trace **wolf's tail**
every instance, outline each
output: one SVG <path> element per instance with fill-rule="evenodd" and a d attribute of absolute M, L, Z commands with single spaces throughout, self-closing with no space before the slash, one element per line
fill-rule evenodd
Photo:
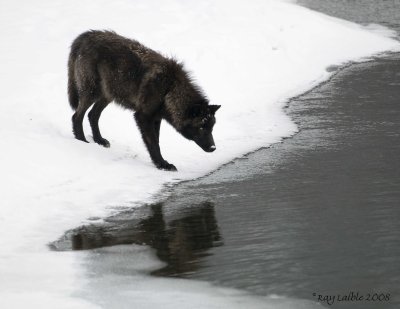
<path fill-rule="evenodd" d="M 68 91 L 69 103 L 72 109 L 75 110 L 78 108 L 79 103 L 79 99 L 78 90 L 76 86 L 75 80 L 74 65 L 74 59 L 70 56 L 68 63 Z"/>

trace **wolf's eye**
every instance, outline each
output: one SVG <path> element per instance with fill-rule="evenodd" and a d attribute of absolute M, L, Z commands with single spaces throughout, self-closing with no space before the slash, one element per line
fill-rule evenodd
<path fill-rule="evenodd" d="M 199 130 L 202 131 L 205 129 L 202 127 L 201 126 Z"/>

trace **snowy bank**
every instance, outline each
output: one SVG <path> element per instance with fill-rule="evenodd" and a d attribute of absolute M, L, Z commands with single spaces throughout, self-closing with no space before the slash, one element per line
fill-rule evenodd
<path fill-rule="evenodd" d="M 46 244 L 90 217 L 102 217 L 122 206 L 133 206 L 150 199 L 166 184 L 199 177 L 238 156 L 278 141 L 296 132 L 296 127 L 281 109 L 289 98 L 306 90 L 331 76 L 325 68 L 390 50 L 400 50 L 399 42 L 357 25 L 320 14 L 283 1 L 191 1 L 177 0 L 135 1 L 121 0 L 117 1 L 93 0 L 76 1 L 44 0 L 39 2 L 25 1 L 2 2 L 0 34 L 2 38 L 0 128 L 2 143 L 0 155 L 1 184 L 0 231 L 0 296 L 6 308 L 23 308 L 27 302 L 31 308 L 91 308 L 96 306 L 71 295 L 83 289 L 88 279 L 82 257 L 86 254 L 48 252 Z M 211 154 L 205 153 L 195 144 L 184 139 L 164 122 L 161 131 L 161 147 L 164 158 L 178 167 L 178 173 L 159 171 L 152 164 L 130 113 L 110 105 L 104 112 L 100 121 L 103 136 L 111 142 L 111 149 L 105 149 L 94 143 L 86 144 L 73 139 L 70 120 L 72 114 L 66 96 L 66 66 L 70 43 L 79 34 L 88 29 L 112 29 L 122 35 L 136 39 L 154 49 L 182 60 L 209 97 L 211 104 L 220 104 L 214 134 L 217 151 Z M 86 119 L 85 133 L 89 140 L 91 133 Z M 209 295 L 212 288 L 208 286 L 201 295 Z M 218 297 L 220 302 L 228 301 L 220 292 Z M 168 284 L 160 284 L 160 289 L 167 290 Z M 187 293 L 186 302 L 194 295 Z M 151 283 L 146 288 L 151 295 Z"/>

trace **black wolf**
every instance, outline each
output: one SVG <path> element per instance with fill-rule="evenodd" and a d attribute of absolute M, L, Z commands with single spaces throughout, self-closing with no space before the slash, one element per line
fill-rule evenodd
<path fill-rule="evenodd" d="M 158 169 L 176 170 L 175 166 L 164 160 L 161 154 L 159 144 L 159 135 L 161 120 L 165 119 L 180 133 L 186 138 L 195 141 L 205 152 L 211 152 L 216 149 L 212 134 L 213 127 L 215 123 L 215 112 L 219 109 L 220 105 L 210 105 L 200 88 L 193 83 L 181 64 L 173 59 L 167 58 L 136 41 L 125 38 L 111 31 L 88 31 L 77 37 L 72 44 L 68 64 L 68 90 L 70 106 L 76 111 L 72 117 L 73 131 L 76 139 L 87 142 L 83 131 L 82 123 L 85 113 L 90 106 L 94 104 L 88 115 L 94 141 L 107 148 L 111 144 L 100 134 L 98 123 L 101 113 L 108 104 L 113 101 L 130 110 L 135 111 L 134 116 L 152 160 Z"/>

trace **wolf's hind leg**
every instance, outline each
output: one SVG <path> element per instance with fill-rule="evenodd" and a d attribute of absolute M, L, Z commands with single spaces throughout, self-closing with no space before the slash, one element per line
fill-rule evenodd
<path fill-rule="evenodd" d="M 85 97 L 81 97 L 79 103 L 79 105 L 76 111 L 72 117 L 73 131 L 75 138 L 82 141 L 87 142 L 86 138 L 85 137 L 83 129 L 83 124 L 82 126 L 84 116 L 88 108 L 93 104 L 91 100 L 89 98 Z"/>
<path fill-rule="evenodd" d="M 110 102 L 104 99 L 99 99 L 94 105 L 90 111 L 88 115 L 89 120 L 91 127 L 94 141 L 99 144 L 105 147 L 110 147 L 110 144 L 108 140 L 102 137 L 99 128 L 99 124 L 98 124 L 100 116 L 102 112 L 109 103 Z"/>

